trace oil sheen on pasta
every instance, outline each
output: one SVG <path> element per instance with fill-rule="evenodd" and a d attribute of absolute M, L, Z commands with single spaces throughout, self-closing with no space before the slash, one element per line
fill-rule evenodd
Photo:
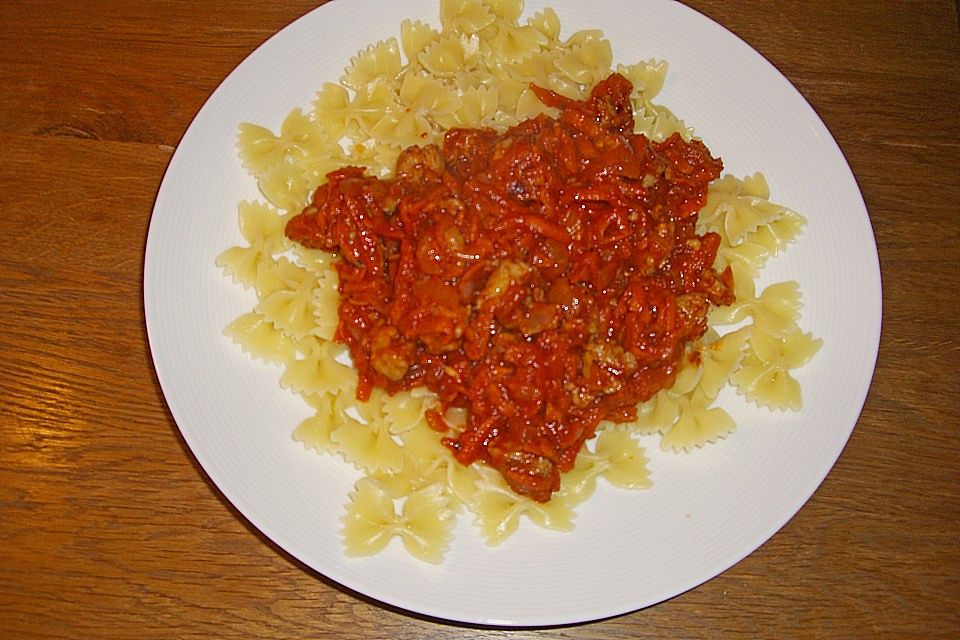
<path fill-rule="evenodd" d="M 584 441 L 594 435 L 600 420 L 625 421 L 635 419 L 636 405 L 673 383 L 687 345 L 705 334 L 708 307 L 733 302 L 732 273 L 712 268 L 720 240 L 716 233 L 696 234 L 695 225 L 710 182 L 720 176 L 722 165 L 700 141 L 686 142 L 676 134 L 658 144 L 634 132 L 630 82 L 616 73 L 595 86 L 588 99 L 579 102 L 536 87 L 539 99 L 559 112 L 555 119 L 543 114 L 500 133 L 490 129 L 450 129 L 440 144 L 409 148 L 400 155 L 393 179 L 378 179 L 353 166 L 330 173 L 304 210 L 287 224 L 286 236 L 306 246 L 337 252 L 340 284 L 339 324 L 334 338 L 348 346 L 359 373 L 358 400 L 366 399 L 375 385 L 391 393 L 424 385 L 437 395 L 441 406 L 426 417 L 439 432 L 450 432 L 443 415 L 450 408 L 467 408 L 467 421 L 443 441 L 463 465 L 482 460 L 496 468 L 516 492 L 544 503 L 560 486 L 560 473 L 571 469 Z"/>

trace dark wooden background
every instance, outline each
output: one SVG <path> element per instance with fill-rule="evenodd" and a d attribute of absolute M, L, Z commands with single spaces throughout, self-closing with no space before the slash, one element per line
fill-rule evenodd
<path fill-rule="evenodd" d="M 778 66 L 816 108 L 839 142 L 862 188 L 879 246 L 884 288 L 883 333 L 876 375 L 861 418 L 837 465 L 807 506 L 763 547 L 724 574 L 681 596 L 630 615 L 586 625 L 540 631 L 469 629 L 412 617 L 343 592 L 286 555 L 241 519 L 205 478 L 180 438 L 156 382 L 145 337 L 141 292 L 143 251 L 152 205 L 167 162 L 196 110 L 231 69 L 275 31 L 322 2 L 298 0 L 249 1 L 4 0 L 0 5 L 0 638 L 130 638 L 236 637 L 439 638 L 908 638 L 960 636 L 960 525 L 958 431 L 960 336 L 960 48 L 956 4 L 945 0 L 848 2 L 828 0 L 692 0 L 689 4 L 731 29 Z"/>

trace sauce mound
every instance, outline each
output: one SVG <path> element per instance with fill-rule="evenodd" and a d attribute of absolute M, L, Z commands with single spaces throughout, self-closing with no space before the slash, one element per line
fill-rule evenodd
<path fill-rule="evenodd" d="M 676 134 L 658 144 L 634 132 L 630 82 L 616 73 L 597 85 L 587 100 L 577 101 L 534 87 L 542 103 L 559 111 L 557 118 L 541 115 L 500 133 L 490 129 L 450 129 L 441 144 L 408 148 L 398 157 L 394 178 L 382 181 L 353 166 L 330 173 L 304 210 L 287 223 L 286 235 L 305 246 L 337 252 L 340 295 L 336 340 L 348 346 L 359 375 L 357 399 L 366 400 L 375 385 L 391 393 L 423 385 L 438 395 L 440 407 L 426 415 L 432 427 L 450 435 L 443 440 L 461 464 L 482 460 L 498 469 L 516 493 L 547 502 L 601 420 L 625 422 L 636 418 L 636 405 L 673 383 L 688 344 L 705 334 L 708 308 L 733 302 L 732 274 L 712 269 L 720 238 L 715 234 L 696 235 L 695 224 L 710 182 L 719 177 L 723 164 L 699 141 L 686 142 Z M 466 423 L 451 427 L 445 418 L 450 408 L 466 409 Z"/>

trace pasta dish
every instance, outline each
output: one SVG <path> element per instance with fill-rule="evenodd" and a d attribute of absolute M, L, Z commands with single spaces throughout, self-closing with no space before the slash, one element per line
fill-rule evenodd
<path fill-rule="evenodd" d="M 721 165 L 699 141 L 686 142 L 676 133 L 658 145 L 634 131 L 630 82 L 616 73 L 594 87 L 588 99 L 579 102 L 533 87 L 545 105 L 560 109 L 556 119 L 541 114 L 499 134 L 492 129 L 450 129 L 440 146 L 409 147 L 399 155 L 393 180 L 381 180 L 354 166 L 330 173 L 305 210 L 286 223 L 286 236 L 308 247 L 336 252 L 341 296 L 336 340 L 347 344 L 359 375 L 357 399 L 367 401 L 374 385 L 392 393 L 424 385 L 436 394 L 441 404 L 427 416 L 441 434 L 452 430 L 441 415 L 451 408 L 467 409 L 465 427 L 444 440 L 462 464 L 483 460 L 497 469 L 516 492 L 545 503 L 560 486 L 560 472 L 570 470 L 585 440 L 592 438 L 600 420 L 633 421 L 637 406 L 674 380 L 686 345 L 705 334 L 708 306 L 733 302 L 731 269 L 719 274 L 712 268 L 720 240 L 716 233 L 696 234 L 697 213 L 704 203 L 708 184 L 720 176 Z"/>
<path fill-rule="evenodd" d="M 653 486 L 649 447 L 680 454 L 718 443 L 738 428 L 721 397 L 725 391 L 740 397 L 750 410 L 801 410 L 803 395 L 792 371 L 814 357 L 822 342 L 800 328 L 802 300 L 797 281 L 755 286 L 762 269 L 800 236 L 806 219 L 772 200 L 764 175 L 724 176 L 722 164 L 681 118 L 656 101 L 667 76 L 666 61 L 615 62 L 611 44 L 598 29 L 562 34 L 559 16 L 549 8 L 525 17 L 522 0 L 439 0 L 439 27 L 408 19 L 399 24 L 399 36 L 369 45 L 350 60 L 341 79 L 319 86 L 311 106 L 292 109 L 276 130 L 254 123 L 238 124 L 238 158 L 263 197 L 238 203 L 239 242 L 219 254 L 216 262 L 233 281 L 256 294 L 255 306 L 226 326 L 224 334 L 251 356 L 280 368 L 279 384 L 300 398 L 305 418 L 290 429 L 305 448 L 349 462 L 361 475 L 344 501 L 343 542 L 348 555 L 373 555 L 396 541 L 417 558 L 439 563 L 451 543 L 457 517 L 468 513 L 487 544 L 501 543 L 525 523 L 562 532 L 572 529 L 577 508 L 602 483 L 619 492 Z"/>

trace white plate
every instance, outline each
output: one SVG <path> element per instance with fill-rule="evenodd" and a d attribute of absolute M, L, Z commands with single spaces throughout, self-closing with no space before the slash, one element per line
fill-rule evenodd
<path fill-rule="evenodd" d="M 486 548 L 465 516 L 461 516 L 452 549 L 439 567 L 412 560 L 397 544 L 373 558 L 349 559 L 342 553 L 339 518 L 356 473 L 339 459 L 306 452 L 291 437 L 292 428 L 310 412 L 304 403 L 278 386 L 279 370 L 250 360 L 222 335 L 222 328 L 256 302 L 213 265 L 218 252 L 241 241 L 236 224 L 236 202 L 258 194 L 236 158 L 234 139 L 238 122 L 250 121 L 277 128 L 291 107 L 309 107 L 315 88 L 340 76 L 351 55 L 372 41 L 398 35 L 400 20 L 412 16 L 438 26 L 438 0 L 335 0 L 292 23 L 247 58 L 212 95 L 185 134 L 169 166 L 157 198 L 147 241 L 144 283 L 146 319 L 156 370 L 170 409 L 188 445 L 210 478 L 249 521 L 293 556 L 339 584 L 396 607 L 448 620 L 499 625 L 550 625 L 598 619 L 656 604 L 714 577 L 760 546 L 805 503 L 833 465 L 857 421 L 875 365 L 881 318 L 880 274 L 871 226 L 858 187 L 836 143 L 808 103 L 767 61 L 724 28 L 679 3 L 663 0 L 528 0 L 527 16 L 549 4 L 559 15 L 566 35 L 579 28 L 601 28 L 613 42 L 616 61 L 629 63 L 653 57 L 668 59 L 671 73 L 659 99 L 691 124 L 732 174 L 765 172 L 776 200 L 802 212 L 810 221 L 802 240 L 769 264 L 759 284 L 784 279 L 800 280 L 805 302 L 802 326 L 824 339 L 824 348 L 799 374 L 806 400 L 802 413 L 780 414 L 750 407 L 731 394 L 723 403 L 739 422 L 739 430 L 725 441 L 688 455 L 662 454 L 654 440 L 648 448 L 655 487 L 651 491 L 627 492 L 604 486 L 579 510 L 575 532 L 562 534 L 528 526 L 499 547 Z"/>

